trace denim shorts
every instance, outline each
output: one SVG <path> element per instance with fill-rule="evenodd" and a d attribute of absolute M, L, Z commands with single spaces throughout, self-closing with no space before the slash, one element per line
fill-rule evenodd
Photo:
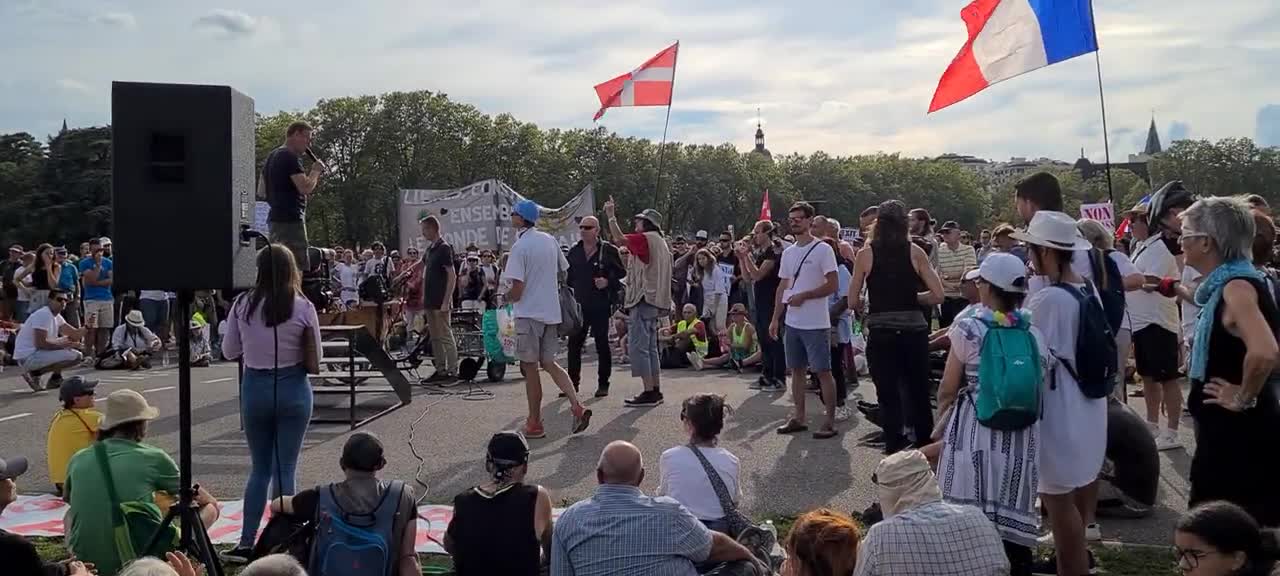
<path fill-rule="evenodd" d="M 830 329 L 799 329 L 788 326 L 784 330 L 783 339 L 787 368 L 791 370 L 807 369 L 816 372 L 827 372 L 831 370 L 831 358 Z"/>

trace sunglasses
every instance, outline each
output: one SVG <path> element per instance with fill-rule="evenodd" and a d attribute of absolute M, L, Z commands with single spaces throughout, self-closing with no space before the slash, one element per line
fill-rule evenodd
<path fill-rule="evenodd" d="M 53 298 L 53 301 L 60 303 L 66 303 L 70 300 L 69 299 L 64 297 L 55 297 L 57 298 Z"/>
<path fill-rule="evenodd" d="M 586 226 L 579 226 L 580 230 L 592 230 L 596 229 L 596 226 L 588 225 L 584 225 Z"/>

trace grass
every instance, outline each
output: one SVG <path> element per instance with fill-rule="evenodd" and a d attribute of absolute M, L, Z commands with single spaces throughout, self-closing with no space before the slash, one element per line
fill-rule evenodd
<path fill-rule="evenodd" d="M 1101 573 L 1112 576 L 1177 576 L 1172 549 L 1167 548 L 1142 546 L 1104 545 L 1093 547 Z M 29 539 L 35 546 L 41 557 L 47 561 L 57 561 L 67 559 L 68 553 L 61 538 L 35 537 Z M 452 562 L 448 556 L 420 554 L 419 558 L 423 568 L 440 570 L 431 574 L 451 574 Z M 797 517 L 789 515 L 779 515 L 767 518 L 774 523 L 780 538 L 785 536 Z M 227 576 L 236 576 L 241 568 L 233 566 L 225 566 Z M 231 546 L 224 546 L 220 549 L 227 549 Z"/>

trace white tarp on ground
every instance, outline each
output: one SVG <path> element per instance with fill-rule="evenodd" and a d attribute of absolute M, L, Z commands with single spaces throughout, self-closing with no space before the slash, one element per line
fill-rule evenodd
<path fill-rule="evenodd" d="M 402 252 L 412 245 L 420 249 L 425 248 L 418 221 L 428 215 L 435 215 L 442 220 L 442 235 L 458 252 L 470 243 L 482 248 L 507 250 L 515 241 L 515 231 L 511 226 L 510 215 L 512 206 L 524 197 L 499 180 L 490 179 L 459 188 L 442 190 L 402 189 L 398 220 L 400 232 L 399 247 Z M 595 212 L 593 188 L 589 185 L 559 208 L 540 207 L 538 228 L 552 234 L 564 245 L 571 245 L 579 239 L 578 220 Z"/>
<path fill-rule="evenodd" d="M 46 494 L 34 496 L 19 496 L 18 501 L 5 508 L 4 515 L 0 517 L 0 529 L 24 536 L 62 537 L 64 533 L 63 519 L 68 509 L 68 505 L 56 496 Z M 452 516 L 452 506 L 426 505 L 417 508 L 420 516 L 417 522 L 416 551 L 420 553 L 439 554 L 446 553 L 437 542 L 443 541 L 444 533 Z M 242 501 L 220 502 L 220 519 L 209 528 L 210 539 L 216 544 L 236 544 L 239 539 L 243 509 Z M 553 518 L 558 518 L 563 509 L 557 507 L 553 512 Z M 265 515 L 261 525 L 265 526 L 267 519 Z"/>

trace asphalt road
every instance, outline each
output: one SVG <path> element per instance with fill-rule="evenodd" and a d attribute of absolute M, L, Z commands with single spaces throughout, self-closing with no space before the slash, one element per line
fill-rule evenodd
<path fill-rule="evenodd" d="M 796 513 L 822 505 L 848 511 L 864 509 L 875 497 L 870 475 L 881 454 L 859 442 L 878 428 L 856 418 L 839 426 L 840 437 L 818 442 L 807 435 L 781 436 L 773 432 L 792 408 L 790 398 L 781 394 L 763 394 L 746 389 L 751 377 L 725 372 L 698 373 L 687 370 L 664 372 L 665 405 L 648 409 L 624 408 L 622 399 L 640 390 L 639 381 L 615 369 L 612 397 L 585 400 L 595 414 L 589 429 L 580 435 L 569 435 L 571 420 L 566 400 L 557 399 L 550 379 L 544 376 L 544 417 L 548 438 L 533 441 L 530 480 L 549 487 L 557 504 L 589 497 L 595 484 L 594 470 L 599 452 L 610 440 L 630 440 L 642 449 L 649 469 L 643 487 L 651 492 L 657 485 L 656 459 L 662 450 L 686 442 L 679 416 L 681 399 L 702 391 L 724 394 L 733 410 L 720 441 L 743 461 L 744 508 L 751 514 Z M 427 503 L 449 503 L 455 494 L 484 480 L 483 449 L 493 431 L 520 427 L 526 411 L 524 388 L 511 369 L 505 382 L 482 385 L 494 396 L 486 400 L 468 399 L 458 387 L 453 395 L 438 395 L 416 387 L 412 403 L 362 428 L 382 438 L 387 450 L 387 476 L 408 480 L 416 477 L 426 484 Z M 239 423 L 238 382 L 234 363 L 193 369 L 193 463 L 195 479 L 221 499 L 239 499 L 249 470 L 248 450 Z M 23 455 L 31 459 L 31 469 L 20 481 L 20 492 L 51 492 L 44 455 L 47 425 L 58 404 L 56 392 L 31 392 L 14 367 L 7 367 L 0 375 L 0 456 Z M 1158 508 L 1152 517 L 1139 520 L 1103 519 L 1103 538 L 1131 543 L 1167 544 L 1173 523 L 1185 508 L 1192 441 L 1188 424 L 1183 433 L 1187 449 L 1160 453 L 1162 473 Z M 161 411 L 146 440 L 178 457 L 177 372 L 172 366 L 145 372 L 92 372 L 100 381 L 98 398 L 125 387 L 138 390 Z M 300 488 L 339 479 L 338 457 L 348 429 L 346 425 L 313 425 L 307 433 L 298 476 Z M 333 411 L 342 400 L 333 396 L 317 399 L 317 410 Z M 584 366 L 584 392 L 594 392 L 594 364 Z M 819 403 L 812 395 L 808 407 L 814 424 Z M 387 406 L 387 398 L 369 397 L 368 406 Z M 411 453 L 410 432 L 414 447 L 425 460 L 421 466 Z M 875 397 L 866 380 L 858 392 Z"/>

